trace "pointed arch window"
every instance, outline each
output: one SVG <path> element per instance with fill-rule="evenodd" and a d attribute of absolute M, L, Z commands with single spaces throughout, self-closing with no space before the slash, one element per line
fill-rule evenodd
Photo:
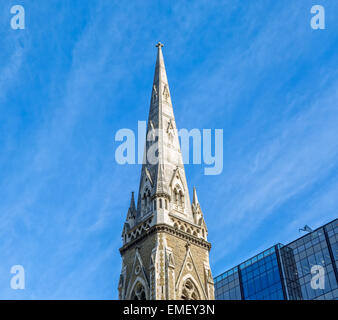
<path fill-rule="evenodd" d="M 165 84 L 163 92 L 163 95 L 166 101 L 167 101 L 169 97 L 169 93 L 168 86 Z"/>
<path fill-rule="evenodd" d="M 179 194 L 179 204 L 183 209 L 184 207 L 184 195 L 182 191 L 180 189 Z"/>
<path fill-rule="evenodd" d="M 143 194 L 142 199 L 142 206 L 143 210 L 145 213 L 149 211 L 151 208 L 152 204 L 150 190 L 148 189 L 147 188 Z"/>
<path fill-rule="evenodd" d="M 131 300 L 146 300 L 145 288 L 144 287 L 139 281 L 135 286 L 132 292 L 131 296 Z"/>
<path fill-rule="evenodd" d="M 182 190 L 179 185 L 176 185 L 173 191 L 173 201 L 176 206 L 177 209 L 184 209 L 185 205 L 185 201 L 184 194 Z"/>
<path fill-rule="evenodd" d="M 144 194 L 144 207 L 147 208 L 147 196 L 148 195 Z"/>
<path fill-rule="evenodd" d="M 147 197 L 148 201 L 147 199 L 148 205 L 148 207 L 151 208 L 151 197 L 150 190 L 148 190 L 147 193 Z"/>
<path fill-rule="evenodd" d="M 198 291 L 192 280 L 188 278 L 188 279 L 185 280 L 182 286 L 181 295 L 181 299 L 184 300 L 200 300 L 200 296 Z"/>
<path fill-rule="evenodd" d="M 178 193 L 176 187 L 174 190 L 174 203 L 177 204 L 178 200 Z"/>

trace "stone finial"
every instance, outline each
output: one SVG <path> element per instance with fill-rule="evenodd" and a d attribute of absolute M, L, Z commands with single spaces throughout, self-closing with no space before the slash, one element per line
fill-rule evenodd
<path fill-rule="evenodd" d="M 131 195 L 130 208 L 134 210 L 135 208 L 134 191 L 133 193 L 132 191 Z"/>
<path fill-rule="evenodd" d="M 193 187 L 193 204 L 196 205 L 198 204 L 198 199 L 196 189 L 197 188 Z"/>
<path fill-rule="evenodd" d="M 156 45 L 157 48 L 160 48 L 164 46 L 161 42 L 158 42 Z"/>

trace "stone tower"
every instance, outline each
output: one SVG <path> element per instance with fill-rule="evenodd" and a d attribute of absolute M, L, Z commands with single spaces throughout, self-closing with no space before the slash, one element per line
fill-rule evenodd
<path fill-rule="evenodd" d="M 136 207 L 133 192 L 122 234 L 123 245 L 120 249 L 122 260 L 122 268 L 119 283 L 119 299 L 124 300 L 144 299 L 151 300 L 214 299 L 214 285 L 209 263 L 209 253 L 211 246 L 207 239 L 207 229 L 194 187 L 193 194 L 193 201 L 191 205 L 179 142 L 165 67 L 162 51 L 162 43 L 157 43 L 157 56 L 147 128 L 147 137 L 145 145 L 145 157 L 142 168 L 137 203 Z"/>

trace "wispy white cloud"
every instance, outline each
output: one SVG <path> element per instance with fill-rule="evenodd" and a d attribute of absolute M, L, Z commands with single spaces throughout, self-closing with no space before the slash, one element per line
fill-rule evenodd
<path fill-rule="evenodd" d="M 307 111 L 279 124 L 275 129 L 275 137 L 259 145 L 254 145 L 247 155 L 244 149 L 238 156 L 243 155 L 243 159 L 238 161 L 238 165 L 232 168 L 233 172 L 227 172 L 227 187 L 219 189 L 216 199 L 222 197 L 229 198 L 229 202 L 223 205 L 225 213 L 222 220 L 218 220 L 216 225 L 211 218 L 209 224 L 216 232 L 212 237 L 217 244 L 222 237 L 222 245 L 216 246 L 214 250 L 214 263 L 216 263 L 252 236 L 268 216 L 279 214 L 278 208 L 294 197 L 302 193 L 305 189 L 310 187 L 337 166 L 338 158 L 338 143 L 336 139 L 337 131 L 338 111 L 336 107 L 338 99 L 335 82 L 327 90 L 322 92 L 322 97 L 312 102 Z M 328 210 L 324 204 L 330 202 L 326 194 L 322 194 L 323 199 L 316 199 L 322 204 L 322 210 L 317 206 L 306 212 L 295 212 L 295 222 L 291 220 L 288 229 L 297 224 L 297 231 L 300 226 L 297 222 L 306 220 L 315 222 L 326 220 L 320 217 L 324 210 L 325 216 L 334 216 L 333 210 Z M 278 234 L 280 241 L 277 236 L 270 240 L 270 244 L 284 240 L 286 235 Z M 337 206 L 334 195 L 338 187 L 334 185 L 335 191 L 330 193 L 332 207 L 332 200 Z M 230 230 L 235 231 L 221 237 L 222 230 Z M 214 205 L 211 210 L 216 210 Z"/>
<path fill-rule="evenodd" d="M 2 240 L 0 258 L 7 262 L 0 265 L 0 289 L 8 284 L 8 265 L 22 261 L 27 269 L 28 286 L 24 298 L 115 298 L 120 265 L 119 251 L 120 234 L 129 202 L 130 190 L 137 189 L 140 170 L 137 166 L 123 167 L 115 165 L 113 145 L 114 130 L 124 126 L 132 126 L 147 116 L 155 54 L 153 46 L 159 40 L 165 42 L 165 56 L 178 125 L 189 127 L 224 127 L 226 136 L 224 173 L 217 177 L 201 177 L 200 171 L 191 169 L 190 182 L 203 182 L 199 196 L 206 218 L 213 247 L 212 260 L 214 270 L 223 270 L 225 260 L 229 265 L 275 240 L 277 236 L 258 241 L 256 249 L 250 245 L 242 256 L 234 254 L 271 218 L 281 214 L 280 208 L 309 189 L 322 177 L 328 174 L 337 162 L 337 109 L 336 74 L 328 67 L 329 61 L 318 67 L 322 81 L 315 81 L 318 91 L 315 95 L 299 74 L 298 61 L 314 49 L 305 28 L 297 27 L 303 7 L 294 2 L 287 7 L 266 1 L 248 5 L 238 1 L 211 4 L 206 1 L 168 3 L 163 5 L 126 4 L 103 1 L 96 5 L 84 4 L 85 19 L 72 19 L 73 30 L 66 21 L 72 9 L 70 4 L 57 11 L 51 23 L 63 31 L 48 29 L 49 47 L 44 41 L 42 47 L 34 48 L 39 40 L 46 37 L 46 30 L 31 25 L 24 49 L 8 51 L 6 63 L 0 66 L 0 73 L 14 82 L 0 81 L 0 88 L 23 84 L 18 75 L 24 69 L 32 75 L 29 79 L 40 89 L 30 104 L 29 117 L 16 122 L 13 130 L 1 137 L 6 143 L 6 152 L 0 156 L 0 165 L 4 167 L 0 189 L 6 196 L 0 200 L 0 236 Z M 334 211 L 336 186 L 333 182 L 328 189 L 309 200 L 307 217 L 314 223 L 326 220 L 316 216 L 316 210 L 326 205 L 327 217 Z M 20 125 L 36 120 L 25 137 L 17 137 Z M 295 212 L 290 229 L 303 222 L 302 212 Z M 279 72 L 280 79 L 272 79 L 280 65 L 292 67 L 288 72 Z M 279 239 L 290 239 L 294 234 L 285 230 L 277 234 Z M 0 296 L 17 297 L 11 290 L 4 290 Z M 36 62 L 45 56 L 53 58 L 40 65 Z M 36 65 L 48 66 L 49 70 L 33 70 Z M 27 114 L 27 109 L 17 109 L 17 114 Z M 329 47 L 322 46 L 317 57 Z M 24 96 L 28 101 L 30 86 Z M 50 54 L 51 47 L 56 51 L 55 56 Z M 13 66 L 15 72 L 7 75 Z M 246 122 L 238 126 L 239 120 Z"/>

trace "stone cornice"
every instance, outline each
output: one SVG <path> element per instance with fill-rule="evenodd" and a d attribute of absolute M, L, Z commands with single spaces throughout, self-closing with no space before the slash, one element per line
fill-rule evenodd
<path fill-rule="evenodd" d="M 151 198 L 153 201 L 155 198 L 162 197 L 167 198 L 170 202 L 171 198 L 169 194 L 165 192 L 156 192 Z"/>
<path fill-rule="evenodd" d="M 186 241 L 190 243 L 209 250 L 210 251 L 211 247 L 211 243 L 203 239 L 198 238 L 192 235 L 174 228 L 174 227 L 171 226 L 166 224 L 159 224 L 151 227 L 150 229 L 143 233 L 133 241 L 129 242 L 119 249 L 121 254 L 121 255 L 127 250 L 134 246 L 135 246 L 145 238 L 152 234 L 156 232 L 165 232 L 173 235 Z"/>
<path fill-rule="evenodd" d="M 183 223 L 185 223 L 195 227 L 201 229 L 201 226 L 195 223 L 180 216 L 171 212 L 170 211 L 169 216 L 171 219 L 175 219 L 181 221 Z"/>

